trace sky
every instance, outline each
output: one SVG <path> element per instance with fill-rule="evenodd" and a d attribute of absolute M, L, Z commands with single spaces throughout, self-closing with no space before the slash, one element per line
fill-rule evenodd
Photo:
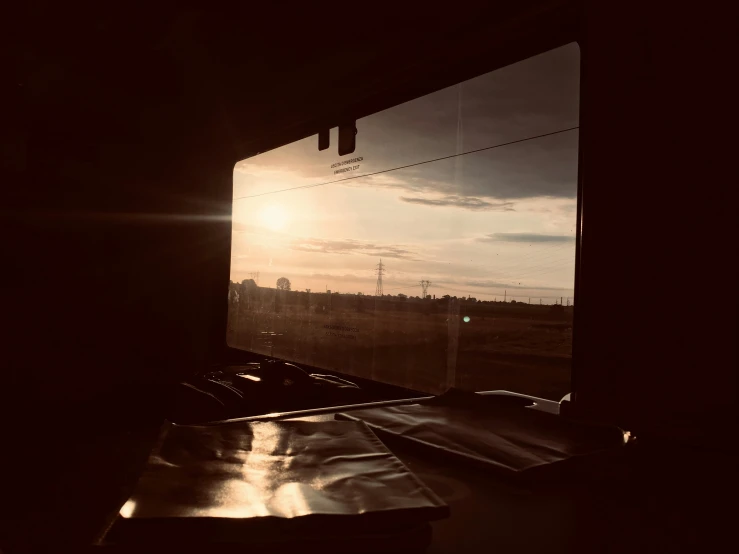
<path fill-rule="evenodd" d="M 355 153 L 339 157 L 337 129 L 331 129 L 330 149 L 318 152 L 316 135 L 242 161 L 235 165 L 231 280 L 239 282 L 259 271 L 259 286 L 274 287 L 278 277 L 288 277 L 294 290 L 374 294 L 380 259 L 386 268 L 383 283 L 384 294 L 421 295 L 420 280 L 430 280 L 429 294 L 475 297 L 482 300 L 507 299 L 547 303 L 573 296 L 576 216 L 578 130 L 579 118 L 579 47 L 573 43 L 358 120 Z M 337 167 L 331 165 L 360 158 Z M 488 147 L 524 140 L 495 148 Z"/>

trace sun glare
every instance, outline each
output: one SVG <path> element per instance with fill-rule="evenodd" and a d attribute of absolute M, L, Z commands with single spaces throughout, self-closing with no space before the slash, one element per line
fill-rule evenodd
<path fill-rule="evenodd" d="M 267 205 L 260 211 L 259 218 L 262 225 L 275 231 L 284 229 L 288 222 L 289 216 L 285 208 L 279 205 Z"/>

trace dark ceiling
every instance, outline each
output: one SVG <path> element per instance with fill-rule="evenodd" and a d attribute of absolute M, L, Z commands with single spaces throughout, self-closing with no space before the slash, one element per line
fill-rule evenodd
<path fill-rule="evenodd" d="M 574 34 L 567 1 L 492 2 L 484 8 L 436 9 L 394 5 L 392 10 L 348 5 L 338 8 L 309 4 L 254 6 L 249 2 L 238 8 L 162 8 L 73 11 L 66 5 L 34 3 L 19 20 L 11 57 L 16 66 L 15 91 L 22 115 L 42 126 L 52 125 L 64 131 L 106 133 L 115 128 L 118 135 L 170 136 L 174 129 L 189 135 L 218 121 L 219 128 L 226 129 L 236 157 L 283 142 L 286 135 L 306 135 L 318 119 L 334 125 L 341 117 L 365 114 L 397 102 L 399 98 L 442 87 L 455 78 L 480 72 L 479 60 L 484 53 L 489 70 L 529 55 Z M 139 117 L 131 117 L 131 106 L 138 106 Z M 453 61 L 455 76 L 448 75 Z M 504 42 L 507 49 L 494 48 Z"/>

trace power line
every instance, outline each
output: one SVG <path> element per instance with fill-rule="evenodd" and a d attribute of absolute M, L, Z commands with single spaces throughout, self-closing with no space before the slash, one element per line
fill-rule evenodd
<path fill-rule="evenodd" d="M 387 290 L 397 290 L 409 288 L 414 288 L 418 286 L 417 284 L 409 284 L 407 285 L 399 286 L 388 289 L 384 289 Z"/>
<path fill-rule="evenodd" d="M 524 267 L 528 264 L 521 262 L 534 261 L 537 263 L 542 260 L 550 258 L 554 255 L 564 251 L 566 252 L 571 250 L 573 259 L 574 259 L 574 245 L 567 244 L 556 247 L 550 248 L 544 251 L 532 252 L 527 255 L 512 259 L 513 264 L 505 267 L 508 269 L 515 269 L 519 267 Z"/>
<path fill-rule="evenodd" d="M 295 187 L 234 198 L 233 201 L 290 191 L 317 187 L 376 175 L 426 164 L 467 155 L 479 152 L 528 141 L 576 130 L 579 126 L 569 128 L 508 142 L 460 153 L 397 167 L 356 176 L 344 178 L 326 182 L 297 186 Z"/>
<path fill-rule="evenodd" d="M 522 268 L 524 271 L 516 273 L 512 272 L 502 274 L 502 277 L 510 282 L 502 283 L 486 285 L 477 285 L 481 288 L 495 288 L 497 289 L 511 287 L 523 288 L 527 290 L 540 290 L 540 287 L 536 285 L 531 285 L 524 287 L 517 286 L 515 282 L 521 280 L 525 277 L 531 278 L 533 276 L 543 275 L 566 267 L 572 265 L 574 270 L 574 261 L 558 259 L 548 261 L 542 264 L 536 264 L 528 267 Z M 449 288 L 442 281 L 440 285 L 444 289 L 452 290 L 458 292 L 470 293 L 471 291 Z M 568 286 L 557 290 L 569 290 Z M 481 292 L 475 293 L 474 291 L 470 294 L 481 294 Z M 539 299 L 539 296 L 534 297 Z"/>
<path fill-rule="evenodd" d="M 536 260 L 532 265 L 520 264 L 516 264 L 513 266 L 505 267 L 503 271 L 494 271 L 494 277 L 508 280 L 512 282 L 520 279 L 525 276 L 531 276 L 545 273 L 558 268 L 563 268 L 569 265 L 574 265 L 574 253 L 572 258 L 569 257 L 553 259 L 552 256 L 546 256 Z M 475 264 L 478 267 L 482 267 L 486 268 L 490 266 L 482 266 Z M 537 271 L 542 269 L 547 271 Z"/>
<path fill-rule="evenodd" d="M 481 290 L 476 291 L 457 289 L 446 286 L 442 283 L 439 287 L 444 291 L 448 291 L 467 294 L 468 295 L 478 295 L 493 296 L 496 294 L 480 291 Z M 411 285 L 389 288 L 391 289 L 383 289 L 387 291 L 399 290 L 418 287 L 416 283 L 415 285 Z M 559 298 L 559 296 L 551 295 L 530 295 L 530 298 Z M 515 298 L 520 298 L 529 297 L 529 295 L 509 295 L 506 297 Z M 532 290 L 537 290 L 537 287 L 534 286 L 526 288 Z M 572 290 L 571 288 L 565 287 L 564 288 L 555 290 Z"/>
<path fill-rule="evenodd" d="M 526 267 L 526 264 L 522 262 L 535 259 L 535 263 L 552 257 L 552 255 L 567 249 L 572 249 L 572 256 L 574 260 L 574 245 L 566 244 L 555 247 L 551 247 L 544 251 L 531 252 L 519 257 L 511 259 L 512 265 L 506 265 L 498 263 L 488 264 L 472 264 L 478 267 L 485 268 L 491 268 L 503 265 L 505 270 L 516 269 L 520 267 Z"/>
<path fill-rule="evenodd" d="M 529 268 L 529 270 L 518 274 L 518 278 L 520 279 L 524 277 L 530 278 L 534 276 L 550 273 L 559 269 L 564 269 L 571 266 L 574 272 L 574 261 L 566 260 L 559 260 L 555 262 L 549 262 L 546 264 Z"/>
<path fill-rule="evenodd" d="M 469 295 L 474 295 L 495 296 L 495 293 L 490 293 L 479 291 L 472 291 L 450 288 L 442 285 L 443 290 L 466 294 Z M 560 296 L 548 295 L 538 295 L 534 296 L 520 295 L 506 295 L 507 298 L 526 298 L 545 299 L 560 298 Z M 561 289 L 564 290 L 571 290 L 569 289 Z"/>

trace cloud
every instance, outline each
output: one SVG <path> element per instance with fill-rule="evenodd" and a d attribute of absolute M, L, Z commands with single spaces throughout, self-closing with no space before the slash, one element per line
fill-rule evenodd
<path fill-rule="evenodd" d="M 357 175 L 355 179 L 342 183 L 343 186 L 354 187 L 365 187 L 368 185 L 375 187 L 396 188 L 407 189 L 408 185 L 404 179 L 397 175 L 391 172 L 392 173 L 386 173 L 374 175 Z"/>
<path fill-rule="evenodd" d="M 376 257 L 383 257 L 416 261 L 420 258 L 416 252 L 400 245 L 388 245 L 378 244 L 352 239 L 323 239 L 308 237 L 295 238 L 283 233 L 245 223 L 234 223 L 233 228 L 234 232 L 243 232 L 273 237 L 288 248 L 292 250 L 313 253 L 342 254 L 361 254 Z"/>
<path fill-rule="evenodd" d="M 415 252 L 398 246 L 384 245 L 379 245 L 351 239 L 339 239 L 335 240 L 327 239 L 306 238 L 294 241 L 289 247 L 293 250 L 315 253 L 344 254 L 359 254 L 371 256 L 411 260 L 416 260 L 417 256 Z"/>
<path fill-rule="evenodd" d="M 326 279 L 335 281 L 338 280 L 355 281 L 363 278 L 354 274 L 348 274 L 340 275 L 328 274 L 314 273 L 309 276 L 312 278 Z"/>
<path fill-rule="evenodd" d="M 576 198 L 579 132 L 573 130 L 547 136 L 543 135 L 576 127 L 579 121 L 579 47 L 571 44 L 416 99 L 358 120 L 357 148 L 363 159 L 357 171 L 345 174 L 341 187 L 379 187 L 402 191 L 403 196 L 451 196 L 500 202 L 528 198 Z M 282 189 L 337 180 L 330 165 L 337 159 L 333 149 L 318 153 L 314 136 L 236 164 L 238 193 L 247 196 L 252 185 Z M 524 142 L 513 142 L 538 137 Z"/>
<path fill-rule="evenodd" d="M 578 134 L 571 132 L 513 145 L 500 150 L 494 149 L 466 155 L 461 157 L 441 160 L 394 171 L 392 181 L 372 179 L 367 181 L 369 185 L 426 193 L 507 200 L 538 197 L 561 198 L 575 198 L 577 190 L 577 168 Z M 493 138 L 483 144 L 495 144 Z M 424 157 L 420 152 L 412 157 Z M 516 136 L 525 135 L 519 132 Z"/>
<path fill-rule="evenodd" d="M 254 224 L 248 223 L 234 219 L 232 225 L 232 231 L 236 233 L 244 233 L 259 234 L 279 236 L 284 234 L 274 230 Z"/>
<path fill-rule="evenodd" d="M 576 236 L 564 235 L 553 235 L 530 233 L 493 233 L 477 239 L 477 242 L 511 242 L 534 243 L 563 243 L 574 242 Z"/>
<path fill-rule="evenodd" d="M 423 194 L 453 195 L 486 199 L 509 200 L 524 198 L 575 198 L 577 189 L 577 168 L 579 133 L 575 130 L 449 158 L 462 152 L 470 152 L 575 127 L 579 120 L 579 48 L 575 45 L 568 45 L 491 73 L 433 93 L 359 121 L 358 147 L 365 152 L 362 171 L 370 172 L 417 164 L 421 164 L 361 180 L 370 185 L 405 190 Z"/>
<path fill-rule="evenodd" d="M 384 188 L 417 194 L 430 194 L 464 198 L 491 199 L 498 202 L 530 198 L 550 198 L 575 199 L 577 191 L 577 166 L 578 136 L 575 131 L 508 146 L 500 150 L 496 149 L 430 162 L 377 175 L 358 176 L 342 186 Z M 403 165 L 409 161 L 424 161 L 434 156 L 409 138 L 407 142 L 416 146 L 407 150 L 404 158 L 399 158 L 400 152 L 390 152 L 376 156 L 378 160 L 373 166 L 368 165 L 367 171 L 384 170 Z M 496 140 L 490 138 L 481 144 L 489 145 Z M 515 137 L 522 138 L 526 136 L 519 131 Z M 368 144 L 367 149 L 371 151 L 374 145 Z"/>
<path fill-rule="evenodd" d="M 410 197 L 400 197 L 400 200 L 409 203 L 440 207 L 450 206 L 475 211 L 489 211 L 493 210 L 504 211 L 513 211 L 513 202 L 489 202 L 480 198 L 463 196 L 451 195 L 440 198 L 432 199 L 433 198 Z"/>

